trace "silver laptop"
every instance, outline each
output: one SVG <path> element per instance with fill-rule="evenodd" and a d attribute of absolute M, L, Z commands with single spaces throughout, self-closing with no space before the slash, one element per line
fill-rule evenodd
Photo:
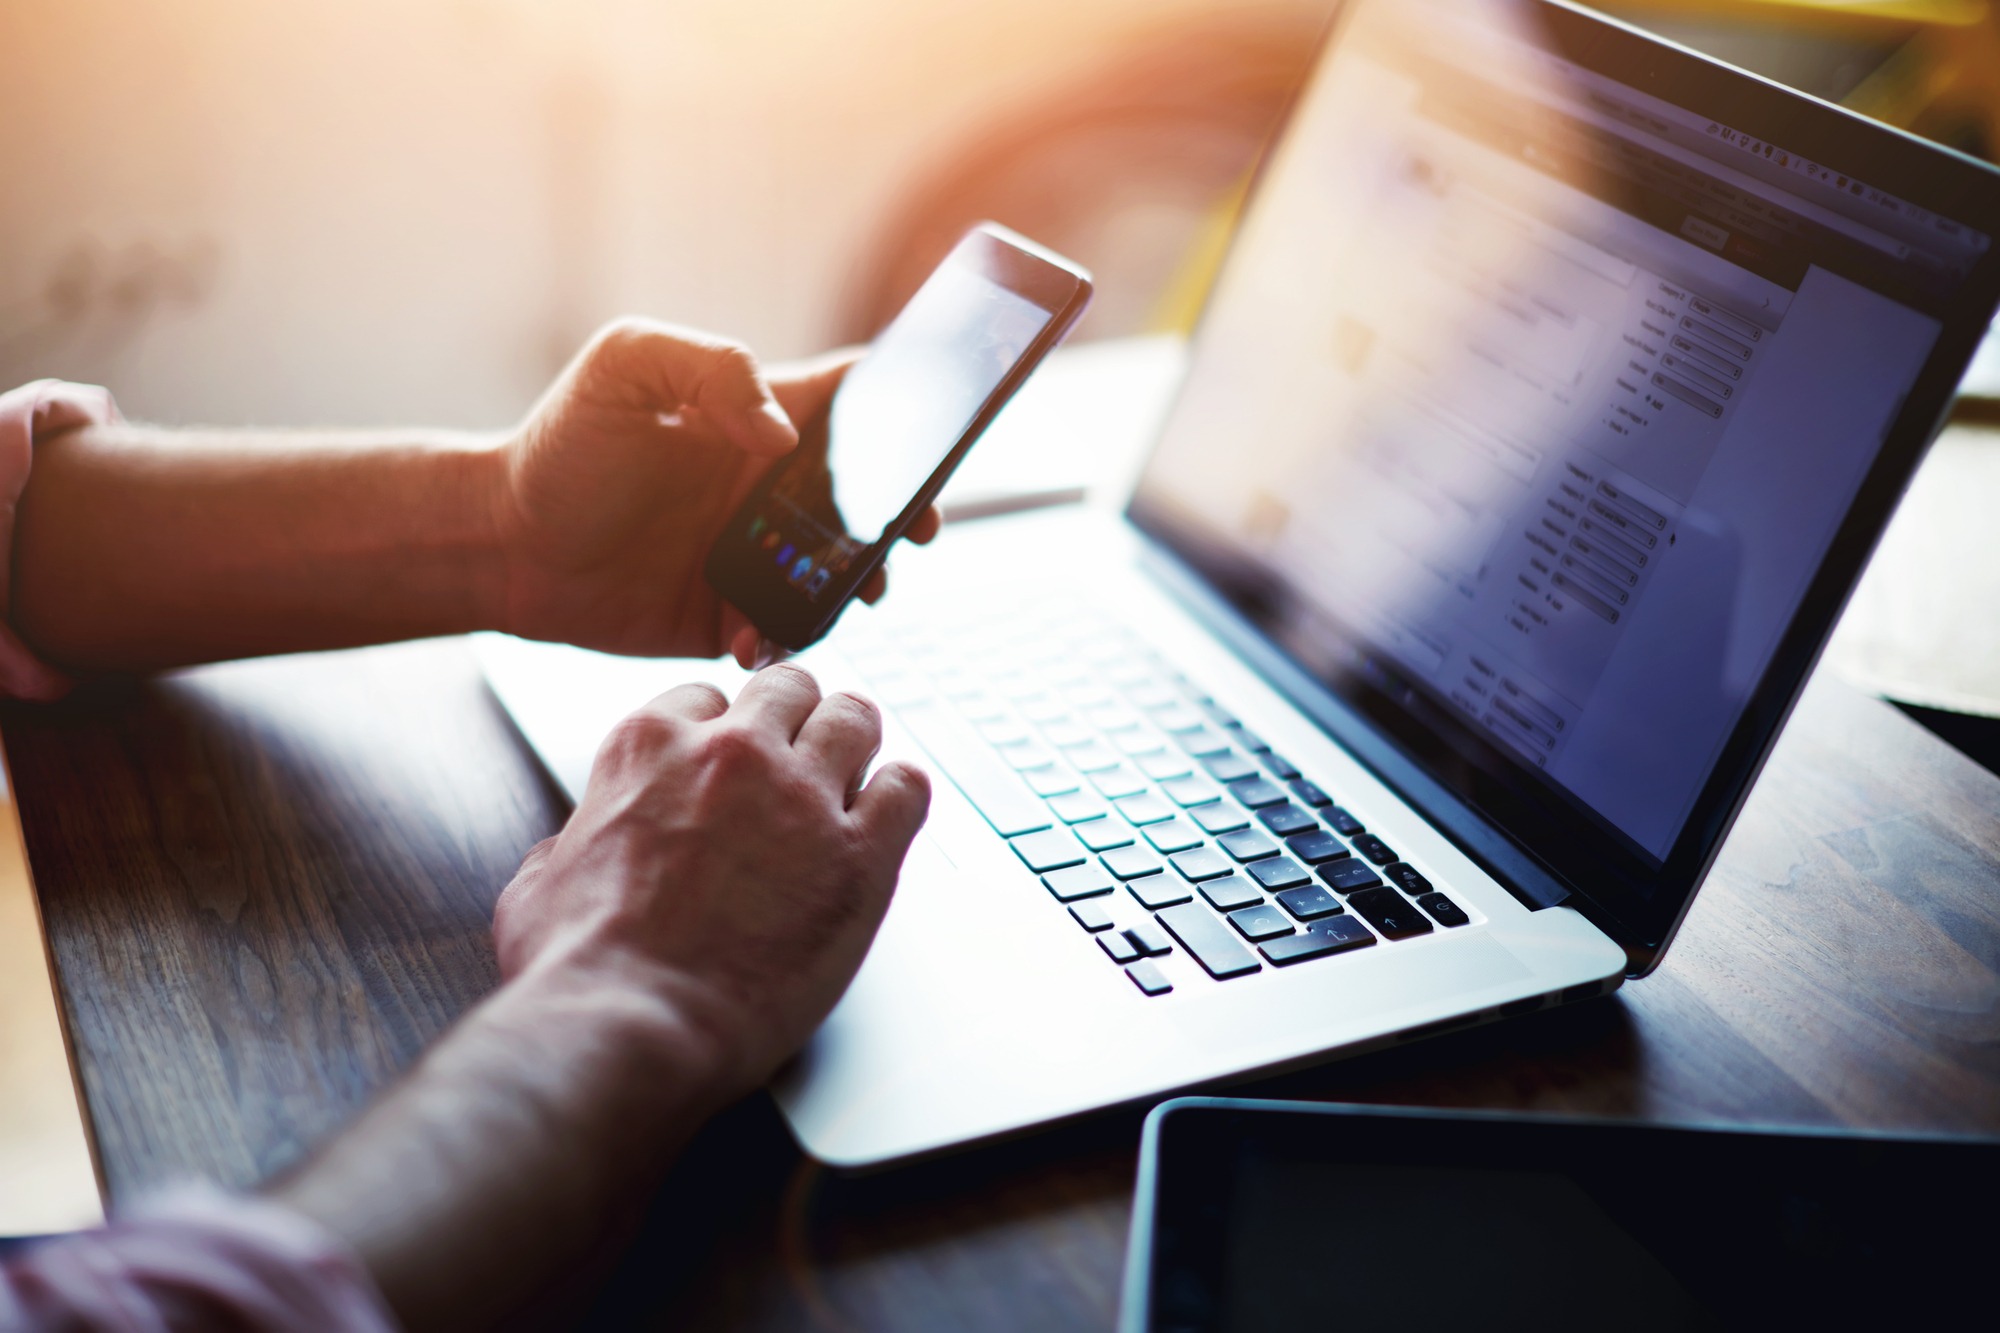
<path fill-rule="evenodd" d="M 902 563 L 881 611 L 855 611 L 807 660 L 829 686 L 863 688 L 888 710 L 888 749 L 931 767 L 937 795 L 884 927 L 849 993 L 773 1091 L 804 1148 L 836 1165 L 882 1164 L 1093 1111 L 1597 996 L 1658 965 L 1992 314 L 1999 288 L 2000 174 L 1577 9 L 1509 0 L 1360 0 L 1349 4 L 1262 175 L 1195 341 L 1183 383 L 1123 515 L 1081 508 L 962 525 Z M 611 660 L 500 641 L 482 644 L 496 689 L 572 795 L 609 720 L 675 680 L 721 668 Z"/>

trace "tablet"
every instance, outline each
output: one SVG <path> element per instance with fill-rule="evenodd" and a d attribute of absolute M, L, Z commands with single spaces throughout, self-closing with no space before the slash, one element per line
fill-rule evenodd
<path fill-rule="evenodd" d="M 1350 1329 L 1657 1329 L 1843 1326 L 1885 1318 L 1919 1326 L 1954 1309 L 1991 1308 L 2000 1158 L 1993 1141 L 1827 1132 L 1670 1127 L 1610 1121 L 1324 1104 L 1185 1097 L 1158 1106 L 1146 1123 L 1120 1323 L 1125 1333 Z"/>

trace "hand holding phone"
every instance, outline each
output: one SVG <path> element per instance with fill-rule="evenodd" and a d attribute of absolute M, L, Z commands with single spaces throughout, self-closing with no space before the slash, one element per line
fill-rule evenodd
<path fill-rule="evenodd" d="M 1041 359 L 1060 342 L 1088 304 L 1092 284 L 1083 269 L 990 222 L 964 237 L 841 383 L 826 414 L 800 425 L 800 446 L 761 480 L 713 546 L 705 570 L 711 586 L 752 620 L 767 641 L 793 651 L 822 638 L 885 557 L 889 547 L 928 508 L 970 448 Z"/>

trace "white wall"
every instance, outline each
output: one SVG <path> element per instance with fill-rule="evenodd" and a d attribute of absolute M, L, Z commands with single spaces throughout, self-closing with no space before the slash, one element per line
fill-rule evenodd
<path fill-rule="evenodd" d="M 735 333 L 771 357 L 818 349 L 849 266 L 900 183 L 994 110 L 1073 77 L 1135 34 L 1233 5 L 1227 0 L 398 0 L 0 0 L 0 380 L 51 374 L 110 383 L 130 414 L 166 421 L 497 424 L 514 418 L 591 326 L 620 311 L 640 311 Z M 1319 9 L 1324 0 L 1256 0 L 1268 9 Z"/>

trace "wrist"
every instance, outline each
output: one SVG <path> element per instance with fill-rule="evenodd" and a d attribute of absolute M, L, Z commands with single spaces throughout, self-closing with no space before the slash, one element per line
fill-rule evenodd
<path fill-rule="evenodd" d="M 507 985 L 523 1014 L 589 1032 L 630 1075 L 677 1104 L 676 1109 L 701 1120 L 753 1088 L 758 1080 L 745 1074 L 741 1041 L 713 994 L 685 974 L 629 948 L 579 934 L 547 950 Z"/>
<path fill-rule="evenodd" d="M 514 534 L 511 476 L 512 436 L 483 437 L 457 452 L 454 461 L 460 473 L 459 487 L 468 526 L 476 535 L 465 593 L 468 622 L 478 629 L 511 632 L 511 598 Z"/>

